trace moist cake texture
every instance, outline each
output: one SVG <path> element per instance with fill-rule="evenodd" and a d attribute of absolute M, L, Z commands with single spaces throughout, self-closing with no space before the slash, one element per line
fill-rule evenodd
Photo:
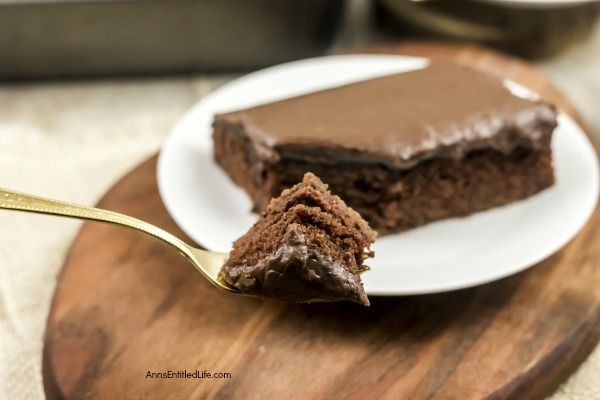
<path fill-rule="evenodd" d="M 381 234 L 400 231 L 443 218 L 466 215 L 527 197 L 553 184 L 554 180 L 550 143 L 556 122 L 556 109 L 543 101 L 520 98 L 512 94 L 499 79 L 458 64 L 440 62 L 421 70 L 377 78 L 308 94 L 243 110 L 217 115 L 213 125 L 215 159 L 236 183 L 243 187 L 253 200 L 255 211 L 263 210 L 271 197 L 299 180 L 307 170 L 313 172 L 329 184 L 330 189 L 364 217 Z"/>
<path fill-rule="evenodd" d="M 347 300 L 369 305 L 369 301 L 361 283 L 360 274 L 368 268 L 362 262 L 373 254 L 367 250 L 377 236 L 359 214 L 347 207 L 340 198 L 329 193 L 326 186 L 313 174 L 307 172 L 301 183 L 283 191 L 278 198 L 272 199 L 259 221 L 243 236 L 235 242 L 229 258 L 221 271 L 221 279 L 246 294 L 277 298 L 285 301 L 296 302 Z"/>

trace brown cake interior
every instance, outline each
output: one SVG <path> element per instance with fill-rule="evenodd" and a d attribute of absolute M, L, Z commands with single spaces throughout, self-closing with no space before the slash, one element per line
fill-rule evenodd
<path fill-rule="evenodd" d="M 328 183 L 330 189 L 361 215 L 380 235 L 402 231 L 444 218 L 467 215 L 531 196 L 554 183 L 551 149 L 536 150 L 520 146 L 507 154 L 496 150 L 486 149 L 471 151 L 462 158 L 435 158 L 423 162 L 411 169 L 399 169 L 376 163 L 338 163 L 334 166 L 327 162 L 308 162 L 297 160 L 273 163 L 262 161 L 248 139 L 230 126 L 217 125 L 215 131 L 215 158 L 238 184 L 246 189 L 254 203 L 255 211 L 264 210 L 271 196 L 299 181 L 306 171 L 311 171 Z"/>
<path fill-rule="evenodd" d="M 339 193 L 350 206 L 359 213 L 381 234 L 403 231 L 434 221 L 450 217 L 464 216 L 531 196 L 554 183 L 551 150 L 537 151 L 525 148 L 517 148 L 508 155 L 492 150 L 473 151 L 460 160 L 442 158 L 429 160 L 410 170 L 395 170 L 376 165 L 359 167 L 348 164 L 344 168 L 333 170 L 327 165 L 315 163 L 293 162 L 287 163 L 284 171 L 273 170 L 271 177 L 274 192 L 286 187 L 308 169 L 328 181 L 333 192 Z"/>
<path fill-rule="evenodd" d="M 289 301 L 302 302 L 321 300 L 352 300 L 368 305 L 368 300 L 361 284 L 359 274 L 367 268 L 362 263 L 368 255 L 365 251 L 375 239 L 376 235 L 362 218 L 338 197 L 329 193 L 326 186 L 313 174 L 307 173 L 300 184 L 283 191 L 280 197 L 271 200 L 260 220 L 242 237 L 235 242 L 228 261 L 222 271 L 222 280 L 246 293 L 278 298 Z"/>

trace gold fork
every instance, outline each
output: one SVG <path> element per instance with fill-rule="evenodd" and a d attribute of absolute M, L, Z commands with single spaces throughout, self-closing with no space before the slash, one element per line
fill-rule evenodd
<path fill-rule="evenodd" d="M 147 222 L 126 215 L 111 211 L 53 200 L 0 188 L 0 209 L 5 209 L 52 215 L 109 223 L 129 228 L 146 234 L 160 240 L 176 249 L 206 278 L 215 286 L 226 291 L 239 294 L 238 290 L 229 286 L 218 278 L 222 266 L 228 257 L 227 253 L 214 252 L 200 249 L 189 245 L 175 236 Z"/>

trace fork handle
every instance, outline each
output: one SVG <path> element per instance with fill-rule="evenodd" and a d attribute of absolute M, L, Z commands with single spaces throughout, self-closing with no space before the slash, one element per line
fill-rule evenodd
<path fill-rule="evenodd" d="M 109 223 L 129 228 L 141 232 L 158 239 L 178 249 L 184 256 L 191 257 L 189 246 L 180 239 L 158 227 L 149 223 L 130 216 L 111 211 L 54 200 L 0 188 L 0 209 L 14 210 L 28 212 L 51 215 Z"/>

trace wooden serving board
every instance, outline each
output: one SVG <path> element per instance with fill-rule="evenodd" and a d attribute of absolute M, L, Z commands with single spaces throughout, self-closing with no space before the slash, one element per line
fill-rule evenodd
<path fill-rule="evenodd" d="M 523 273 L 480 287 L 433 295 L 373 299 L 370 309 L 351 304 L 290 305 L 231 295 L 212 288 L 180 255 L 156 241 L 131 231 L 96 223 L 85 223 L 73 245 L 58 283 L 45 335 L 43 375 L 47 398 L 158 399 L 212 398 L 225 399 L 509 399 L 541 398 L 552 392 L 595 346 L 600 336 L 600 212 L 596 211 L 582 232 L 559 253 Z M 491 52 L 471 47 L 428 44 L 405 44 L 376 51 L 456 59 L 513 79 L 545 95 L 581 122 L 571 106 L 544 77 L 526 64 Z M 155 158 L 151 158 L 127 175 L 107 193 L 98 206 L 142 218 L 185 238 L 166 213 L 156 188 Z M 169 371 L 199 371 L 200 378 L 147 378 L 147 373 Z M 230 379 L 202 377 L 203 371 L 231 373 Z"/>

